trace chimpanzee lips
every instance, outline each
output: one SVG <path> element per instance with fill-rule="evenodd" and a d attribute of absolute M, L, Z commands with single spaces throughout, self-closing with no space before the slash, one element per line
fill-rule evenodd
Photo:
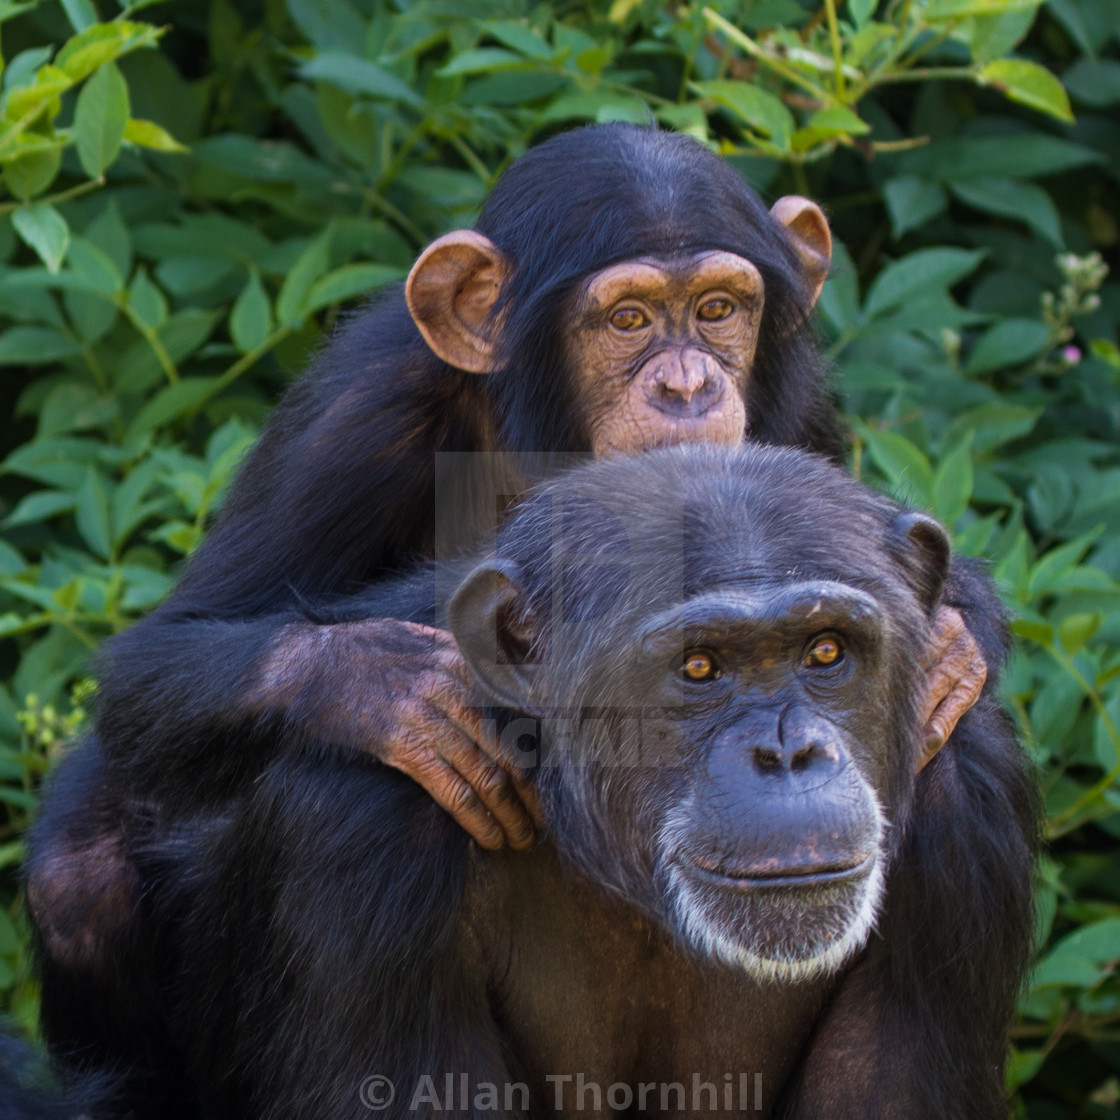
<path fill-rule="evenodd" d="M 727 889 L 745 891 L 840 885 L 858 880 L 869 874 L 875 864 L 876 856 L 872 853 L 861 858 L 857 856 L 850 860 L 803 865 L 751 868 L 729 867 L 701 857 L 685 856 L 681 859 L 682 871 L 701 882 Z"/>

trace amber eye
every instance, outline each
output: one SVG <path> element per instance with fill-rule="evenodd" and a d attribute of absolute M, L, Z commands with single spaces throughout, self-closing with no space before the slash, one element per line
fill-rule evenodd
<path fill-rule="evenodd" d="M 621 331 L 628 332 L 636 331 L 648 325 L 649 320 L 641 311 L 633 308 L 625 308 L 615 311 L 612 315 L 610 321 L 613 327 Z"/>
<path fill-rule="evenodd" d="M 702 682 L 718 679 L 722 674 L 712 655 L 705 650 L 690 650 L 685 653 L 680 669 L 680 674 L 687 679 L 696 682 Z"/>
<path fill-rule="evenodd" d="M 803 666 L 810 668 L 826 668 L 837 664 L 843 659 L 844 653 L 840 640 L 837 636 L 827 634 L 819 636 L 813 640 L 802 661 Z"/>
<path fill-rule="evenodd" d="M 699 306 L 697 313 L 700 319 L 711 322 L 720 321 L 728 318 L 734 311 L 733 304 L 729 300 L 721 298 L 714 298 L 706 301 Z"/>

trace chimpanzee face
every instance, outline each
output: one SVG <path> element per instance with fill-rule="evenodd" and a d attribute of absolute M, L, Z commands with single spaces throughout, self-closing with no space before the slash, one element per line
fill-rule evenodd
<path fill-rule="evenodd" d="M 578 382 L 576 395 L 585 402 L 592 449 L 595 454 L 627 453 L 685 442 L 738 443 L 743 439 L 747 418 L 745 397 L 763 312 L 764 286 L 758 270 L 751 262 L 728 252 L 695 254 L 678 260 L 647 259 L 615 265 L 592 276 L 581 290 L 574 310 L 570 362 Z"/>
<path fill-rule="evenodd" d="M 563 293 L 549 290 L 532 294 L 549 312 L 548 332 L 564 370 L 561 400 L 577 416 L 583 434 L 595 455 L 612 455 L 692 442 L 732 445 L 743 441 L 747 428 L 750 379 L 766 310 L 763 276 L 754 262 L 736 253 L 683 244 L 677 256 L 637 256 L 596 268 L 568 280 Z M 430 349 L 447 364 L 474 373 L 510 376 L 502 361 L 519 360 L 502 348 L 503 334 L 521 310 L 501 301 L 518 264 L 479 231 L 467 230 L 444 235 L 423 252 L 409 275 L 405 290 L 411 315 Z M 825 281 L 831 253 L 831 236 L 823 213 L 807 199 L 786 196 L 775 204 L 766 237 L 786 239 L 800 262 L 807 313 Z M 546 375 L 535 367 L 530 376 Z"/>
<path fill-rule="evenodd" d="M 889 858 L 887 819 L 904 812 L 912 781 L 922 640 L 948 563 L 947 538 L 932 519 L 894 507 L 810 456 L 745 447 L 735 452 L 698 447 L 604 461 L 567 477 L 565 488 L 590 478 L 587 493 L 553 511 L 546 492 L 510 524 L 502 561 L 478 567 L 451 602 L 451 625 L 471 668 L 491 697 L 541 720 L 543 750 L 538 786 L 556 845 L 587 877 L 633 902 L 694 950 L 744 969 L 760 979 L 795 980 L 837 969 L 864 944 L 875 922 Z"/>
<path fill-rule="evenodd" d="M 795 979 L 837 968 L 864 943 L 873 924 L 884 881 L 884 816 L 876 790 L 886 777 L 871 745 L 886 740 L 890 729 L 878 725 L 880 714 L 861 702 L 882 677 L 884 628 L 881 608 L 870 595 L 840 583 L 819 581 L 720 587 L 646 620 L 638 634 L 645 665 L 637 672 L 650 686 L 658 673 L 657 698 L 677 714 L 679 765 L 650 774 L 647 787 L 641 770 L 620 796 L 634 795 L 639 816 L 644 801 L 661 805 L 651 857 L 671 926 L 694 948 L 766 978 Z M 671 792 L 663 783 L 673 773 Z"/>

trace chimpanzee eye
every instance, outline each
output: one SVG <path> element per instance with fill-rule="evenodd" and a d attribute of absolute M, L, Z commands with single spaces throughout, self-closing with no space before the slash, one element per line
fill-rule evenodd
<path fill-rule="evenodd" d="M 838 636 L 833 634 L 821 634 L 812 640 L 802 660 L 802 666 L 809 668 L 825 668 L 833 666 L 842 661 L 844 656 L 844 649 Z"/>
<path fill-rule="evenodd" d="M 616 311 L 612 314 L 610 321 L 612 326 L 621 331 L 630 332 L 638 330 L 648 325 L 649 320 L 640 310 L 632 308 L 624 308 Z"/>
<path fill-rule="evenodd" d="M 697 311 L 698 317 L 703 320 L 711 322 L 720 321 L 729 317 L 734 312 L 734 307 L 730 300 L 722 298 L 712 298 L 701 304 Z"/>
<path fill-rule="evenodd" d="M 687 679 L 696 682 L 701 682 L 719 679 L 723 675 L 713 656 L 707 650 L 697 649 L 686 651 L 680 669 L 680 674 Z"/>

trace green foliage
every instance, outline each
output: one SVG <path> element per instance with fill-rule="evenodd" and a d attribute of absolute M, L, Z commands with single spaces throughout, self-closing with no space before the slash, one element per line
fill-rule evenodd
<path fill-rule="evenodd" d="M 1044 779 L 1051 847 L 1040 873 L 1040 964 L 1023 999 L 1010 1075 L 1020 1115 L 1041 1119 L 1112 1115 L 1120 1098 L 1120 860 L 1120 283 L 1106 272 L 1120 238 L 1120 2 L 1110 0 L 830 0 L 714 0 L 708 8 L 643 0 L 480 0 L 165 0 L 145 23 L 152 0 L 0 2 L 4 62 L 0 92 L 0 415 L 4 449 L 0 496 L 0 875 L 0 991 L 25 1025 L 34 1020 L 24 918 L 12 875 L 39 780 L 83 718 L 90 659 L 100 642 L 158 603 L 199 538 L 269 407 L 346 303 L 400 278 L 427 239 L 469 222 L 498 172 L 535 140 L 581 122 L 626 118 L 680 129 L 713 146 L 765 194 L 808 193 L 829 207 L 840 245 L 818 318 L 853 426 L 853 471 L 931 509 L 954 528 L 958 551 L 989 557 L 1019 636 L 1004 694 Z"/>

